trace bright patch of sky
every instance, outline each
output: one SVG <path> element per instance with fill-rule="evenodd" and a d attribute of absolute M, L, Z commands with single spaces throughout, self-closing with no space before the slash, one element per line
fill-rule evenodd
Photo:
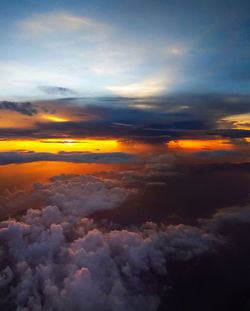
<path fill-rule="evenodd" d="M 248 34 L 250 27 L 248 2 L 242 1 L 162 1 L 108 1 L 93 0 L 86 3 L 80 0 L 66 1 L 60 0 L 51 2 L 47 0 L 41 2 L 33 0 L 13 1 L 2 0 L 0 4 L 0 35 L 1 39 L 0 62 L 0 100 L 21 99 L 35 99 L 77 96 L 100 96 L 107 95 L 141 97 L 152 96 L 176 92 L 185 92 L 248 93 L 250 82 L 250 46 Z"/>

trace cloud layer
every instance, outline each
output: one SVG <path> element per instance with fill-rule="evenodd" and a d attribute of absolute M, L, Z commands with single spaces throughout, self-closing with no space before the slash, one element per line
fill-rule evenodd
<path fill-rule="evenodd" d="M 52 153 L 46 153 L 24 152 L 0 152 L 0 165 L 27 163 L 41 161 L 57 161 L 79 163 L 121 163 L 135 161 L 137 157 L 133 154 L 129 154 L 121 152 L 105 153 L 78 152 L 60 152 L 56 154 Z"/>
<path fill-rule="evenodd" d="M 0 128 L 0 137 L 4 138 L 13 137 L 20 138 L 24 137 L 35 138 L 54 138 L 67 137 L 82 138 L 101 137 L 152 143 L 159 143 L 177 139 L 212 139 L 225 138 L 233 140 L 242 139 L 246 142 L 245 138 L 250 137 L 249 130 L 247 129 L 249 108 L 249 96 L 211 95 L 175 95 L 162 97 L 141 99 L 135 98 L 108 97 L 104 98 L 70 98 L 52 101 L 42 101 L 35 104 L 28 104 L 2 102 L 0 108 L 17 111 L 27 115 L 34 115 L 38 110 L 42 113 L 38 119 L 34 118 L 32 128 L 25 127 L 18 129 Z M 63 116 L 64 122 L 45 122 L 44 115 L 49 112 L 55 116 Z M 237 118 L 240 114 L 242 128 L 237 127 Z M 228 121 L 229 116 L 234 116 L 233 121 Z M 51 92 L 59 90 L 52 87 Z M 13 118 L 10 113 L 9 118 Z"/>

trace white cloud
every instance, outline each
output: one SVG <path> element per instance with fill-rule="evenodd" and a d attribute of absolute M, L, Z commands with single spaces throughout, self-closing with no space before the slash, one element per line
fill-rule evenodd
<path fill-rule="evenodd" d="M 120 96 L 142 97 L 144 97 L 156 95 L 161 93 L 165 90 L 168 83 L 166 78 L 160 77 L 152 77 L 154 78 L 149 78 L 141 81 L 137 83 L 133 83 L 125 85 L 115 86 L 111 86 L 107 87 L 107 89 Z M 138 105 L 138 108 L 148 108 L 142 105 Z"/>
<path fill-rule="evenodd" d="M 120 203 L 125 200 L 129 192 L 125 189 L 118 186 L 120 185 L 114 182 L 101 180 L 101 179 L 86 175 L 65 175 L 63 174 L 52 178 L 50 183 L 35 183 L 30 196 L 34 199 L 41 199 L 49 204 L 58 206 L 63 214 L 69 216 L 70 218 L 75 217 L 84 217 L 98 210 L 115 208 Z"/>
<path fill-rule="evenodd" d="M 11 191 L 6 191 L 1 199 L 1 206 L 0 210 L 3 214 L 7 211 L 11 214 L 21 206 L 32 204 L 32 202 L 42 201 L 44 205 L 56 205 L 60 210 L 63 215 L 68 215 L 71 221 L 77 221 L 78 217 L 83 217 L 99 210 L 111 209 L 117 207 L 120 203 L 124 201 L 131 192 L 120 185 L 120 183 L 116 181 L 107 181 L 87 175 L 66 175 L 62 174 L 62 175 L 52 177 L 48 183 L 35 183 L 29 194 L 22 191 L 12 193 Z"/>

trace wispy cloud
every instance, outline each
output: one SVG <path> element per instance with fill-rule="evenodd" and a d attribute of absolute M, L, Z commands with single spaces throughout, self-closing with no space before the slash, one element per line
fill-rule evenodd
<path fill-rule="evenodd" d="M 4 101 L 0 101 L 0 110 L 6 110 L 15 111 L 28 116 L 33 116 L 33 115 L 38 113 L 38 111 L 34 104 L 33 104 L 29 102 L 19 102 L 21 103 L 16 102 Z"/>
<path fill-rule="evenodd" d="M 165 90 L 167 82 L 167 79 L 163 77 L 152 77 L 154 78 L 149 78 L 136 83 L 133 83 L 125 85 L 115 86 L 111 86 L 107 87 L 107 89 L 120 96 L 146 97 L 159 94 L 163 92 Z"/>
<path fill-rule="evenodd" d="M 56 12 L 54 13 L 36 14 L 20 22 L 21 28 L 24 31 L 25 35 L 35 35 L 33 36 L 42 35 L 48 35 L 61 33 L 77 32 L 85 35 L 84 38 L 85 39 L 95 40 L 103 38 L 110 32 L 111 28 L 105 24 L 103 24 L 90 18 L 82 16 L 78 16 L 67 13 Z M 95 36 L 91 38 L 91 35 L 95 35 Z M 81 39 L 81 37 L 78 38 Z"/>

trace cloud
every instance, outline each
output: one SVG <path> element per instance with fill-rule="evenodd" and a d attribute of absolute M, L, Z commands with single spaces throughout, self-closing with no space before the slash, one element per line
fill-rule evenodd
<path fill-rule="evenodd" d="M 0 222 L 1 253 L 0 260 L 1 264 L 0 285 L 1 289 L 0 300 L 1 307 L 11 310 L 39 309 L 44 310 L 80 310 L 85 309 L 90 311 L 99 310 L 130 311 L 141 310 L 156 311 L 161 303 L 161 295 L 165 294 L 166 288 L 160 288 L 158 280 L 167 274 L 166 265 L 169 257 L 179 261 L 187 261 L 194 257 L 198 257 L 214 248 L 220 241 L 213 234 L 205 232 L 198 228 L 181 225 L 177 226 L 161 226 L 151 223 L 146 223 L 139 228 L 118 230 L 94 223 L 92 219 L 82 217 L 93 212 L 95 206 L 100 209 L 116 207 L 119 202 L 124 198 L 123 190 L 118 188 L 113 184 L 88 176 L 61 175 L 52 179 L 50 184 L 38 184 L 34 187 L 45 197 L 57 204 L 45 206 L 41 209 L 29 209 L 23 217 L 18 221 L 14 219 Z"/>
<path fill-rule="evenodd" d="M 46 93 L 50 95 L 59 95 L 64 96 L 75 95 L 75 92 L 72 90 L 68 88 L 63 87 L 51 86 L 40 86 L 39 89 Z"/>
<path fill-rule="evenodd" d="M 237 150 L 218 150 L 214 151 L 203 151 L 195 152 L 187 155 L 192 156 L 196 156 L 198 157 L 210 159 L 211 158 L 221 158 L 233 156 L 238 156 L 242 155 L 242 152 Z"/>
<path fill-rule="evenodd" d="M 160 143 L 183 138 L 186 139 L 208 139 L 218 137 L 234 138 L 238 139 L 246 137 L 250 137 L 250 131 L 241 129 L 229 129 L 221 126 L 220 121 L 227 115 L 231 114 L 234 115 L 249 111 L 248 96 L 238 96 L 237 102 L 228 101 L 228 96 L 206 95 L 174 95 L 172 96 L 167 96 L 147 98 L 109 97 L 99 98 L 74 98 L 62 99 L 55 101 L 42 101 L 36 103 L 38 109 L 42 110 L 47 107 L 50 111 L 54 111 L 65 116 L 65 114 L 72 116 L 72 122 L 64 122 L 36 123 L 31 130 L 24 127 L 19 129 L 12 129 L 0 128 L 0 137 L 11 137 L 50 138 L 71 137 L 80 138 L 92 137 L 117 138 L 123 140 L 131 140 L 152 143 Z M 79 116 L 79 119 L 74 120 L 74 116 Z M 129 124 L 129 126 L 124 126 L 124 124 Z"/>
<path fill-rule="evenodd" d="M 2 251 L 2 262 L 9 262 L 2 271 L 0 282 L 2 293 L 8 290 L 8 295 L 2 296 L 1 302 L 3 306 L 22 310 L 39 308 L 43 310 L 82 310 L 83 306 L 87 310 L 144 310 L 157 310 L 160 303 L 160 298 L 156 290 L 158 277 L 166 275 L 166 256 L 176 256 L 180 260 L 186 260 L 207 251 L 217 241 L 212 237 L 205 235 L 201 231 L 186 227 L 172 228 L 158 231 L 154 224 L 148 224 L 136 232 L 125 230 L 107 230 L 94 224 L 91 220 L 83 218 L 76 226 L 70 226 L 66 219 L 62 217 L 58 208 L 54 206 L 48 206 L 41 211 L 29 210 L 21 222 L 11 221 L 1 222 L 0 240 L 8 244 L 8 251 Z M 12 286 L 14 275 L 16 280 L 16 287 Z"/>
<path fill-rule="evenodd" d="M 32 116 L 38 113 L 37 107 L 33 104 L 29 102 L 16 102 L 4 101 L 0 101 L 0 110 L 6 110 L 15 111 L 28 116 Z"/>
<path fill-rule="evenodd" d="M 6 190 L 0 198 L 1 200 L 0 209 L 1 213 L 1 217 L 7 213 L 9 216 L 13 216 L 16 210 L 23 210 L 27 207 L 36 205 L 37 206 L 55 205 L 59 207 L 62 214 L 68 217 L 68 220 L 75 221 L 80 217 L 84 217 L 99 210 L 105 210 L 112 209 L 116 207 L 127 198 L 128 194 L 133 193 L 133 190 L 127 189 L 121 183 L 116 180 L 105 180 L 87 175 L 76 175 L 72 174 L 68 175 L 63 174 L 57 176 L 51 177 L 48 183 L 35 183 L 30 191 L 28 192 L 21 191 L 13 192 Z"/>
<path fill-rule="evenodd" d="M 69 13 L 56 13 L 36 14 L 24 20 L 20 23 L 22 29 L 26 35 L 31 35 L 35 36 L 40 35 L 45 35 L 47 36 L 52 34 L 76 32 L 80 33 L 84 38 L 84 39 L 95 40 L 99 39 L 105 35 L 110 28 L 106 25 L 87 17 L 73 15 Z M 91 39 L 90 34 L 94 35 L 95 33 L 96 37 Z M 81 39 L 81 37 L 78 38 Z"/>
<path fill-rule="evenodd" d="M 99 310 L 126 311 L 171 309 L 171 297 L 181 297 L 183 301 L 182 305 L 199 305 L 199 301 L 188 301 L 184 293 L 197 292 L 203 297 L 201 292 L 203 276 L 210 286 L 217 277 L 213 269 L 227 270 L 232 263 L 234 268 L 230 273 L 230 283 L 239 271 L 241 259 L 237 260 L 239 252 L 236 244 L 232 246 L 224 227 L 230 225 L 230 233 L 237 231 L 246 224 L 249 229 L 249 207 L 237 207 L 218 210 L 212 218 L 200 221 L 200 226 L 175 225 L 157 224 L 150 222 L 143 223 L 139 226 L 120 226 L 103 219 L 96 223 L 90 216 L 95 210 L 116 209 L 127 197 L 131 193 L 127 189 L 119 187 L 119 183 L 85 175 L 59 175 L 51 178 L 48 183 L 36 183 L 24 202 L 19 196 L 20 203 L 28 206 L 28 196 L 32 199 L 42 199 L 41 209 L 28 209 L 24 215 L 0 222 L 0 304 L 3 309 L 14 310 L 80 310 L 85 309 L 91 311 Z M 215 291 L 222 293 L 220 300 L 224 301 L 224 289 L 219 280 Z M 241 281 L 233 284 L 244 290 L 244 281 L 240 273 Z M 209 302 L 218 302 L 218 297 L 213 293 Z M 237 256 L 228 256 L 231 247 Z M 214 262 L 220 262 L 214 268 Z"/>
<path fill-rule="evenodd" d="M 102 153 L 80 152 L 60 152 L 55 154 L 53 153 L 36 153 L 31 151 L 29 152 L 0 152 L 0 165 L 28 163 L 32 162 L 43 161 L 57 161 L 79 163 L 121 163 L 135 161 L 137 157 L 133 154 L 129 154 L 121 152 Z"/>
<path fill-rule="evenodd" d="M 166 89 L 166 85 L 167 83 L 166 79 L 160 78 L 149 78 L 137 83 L 133 83 L 125 85 L 115 86 L 111 86 L 107 87 L 107 89 L 120 96 L 137 97 L 145 97 L 150 96 L 157 95 L 161 93 Z M 146 106 L 145 106 L 141 105 L 137 107 L 146 108 Z"/>
<path fill-rule="evenodd" d="M 214 230 L 218 231 L 225 225 L 234 225 L 238 223 L 245 224 L 249 224 L 250 222 L 250 206 L 244 206 L 242 207 L 233 207 L 220 209 L 214 214 L 212 218 L 208 220 L 200 219 L 200 222 L 204 225 L 210 230 Z"/>

